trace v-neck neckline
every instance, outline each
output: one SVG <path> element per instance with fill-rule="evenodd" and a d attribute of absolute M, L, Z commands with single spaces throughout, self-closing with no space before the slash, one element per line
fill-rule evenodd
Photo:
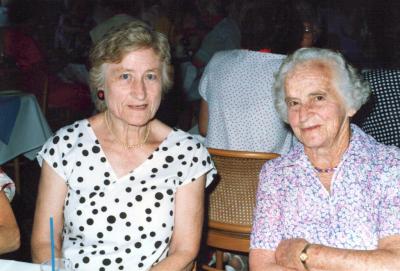
<path fill-rule="evenodd" d="M 112 174 L 115 179 L 115 180 L 120 181 L 130 176 L 135 172 L 139 171 L 140 169 L 144 167 L 144 165 L 148 163 L 150 157 L 154 157 L 157 151 L 165 145 L 167 140 L 175 131 L 173 128 L 168 134 L 158 146 L 145 160 L 136 167 L 130 170 L 125 174 L 121 176 L 118 176 L 112 165 L 109 161 L 108 157 L 93 128 L 92 125 L 88 119 L 85 119 L 87 125 L 86 126 L 89 132 L 90 136 L 96 143 L 96 145 L 98 145 L 100 150 L 99 154 L 104 157 L 105 157 L 106 161 L 105 162 L 110 170 L 110 174 Z"/>

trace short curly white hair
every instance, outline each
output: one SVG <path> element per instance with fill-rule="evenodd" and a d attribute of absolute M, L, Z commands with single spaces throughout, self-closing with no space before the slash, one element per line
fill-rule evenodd
<path fill-rule="evenodd" d="M 279 70 L 275 75 L 275 81 L 273 87 L 274 105 L 282 120 L 288 122 L 287 106 L 285 100 L 285 83 L 287 75 L 291 73 L 297 66 L 306 63 L 304 62 L 315 61 L 325 63 L 332 71 L 335 75 L 332 79 L 334 80 L 340 95 L 345 102 L 347 107 L 356 111 L 367 101 L 370 94 L 370 88 L 367 82 L 361 79 L 355 68 L 348 64 L 340 53 L 328 49 L 312 48 L 301 48 L 296 51 L 287 57 L 281 65 Z"/>

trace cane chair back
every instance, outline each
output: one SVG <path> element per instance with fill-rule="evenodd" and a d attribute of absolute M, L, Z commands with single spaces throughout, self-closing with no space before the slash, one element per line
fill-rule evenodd
<path fill-rule="evenodd" d="M 203 265 L 203 270 L 223 270 L 223 251 L 229 251 L 247 253 L 249 252 L 249 240 L 251 229 L 253 213 L 258 182 L 259 173 L 263 164 L 268 160 L 278 157 L 280 155 L 273 153 L 264 153 L 237 151 L 222 150 L 209 148 L 209 152 L 214 162 L 218 172 L 218 179 L 215 185 L 208 195 L 208 214 L 207 245 L 216 249 L 216 268 Z"/>

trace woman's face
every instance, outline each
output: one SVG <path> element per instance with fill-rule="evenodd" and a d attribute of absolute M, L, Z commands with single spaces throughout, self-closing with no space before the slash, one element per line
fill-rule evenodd
<path fill-rule="evenodd" d="M 116 63 L 106 64 L 106 74 L 105 91 L 106 95 L 105 99 L 107 104 L 108 109 L 114 116 L 131 125 L 138 126 L 144 126 L 153 118 L 160 104 L 162 84 L 161 79 L 161 69 L 162 65 L 159 56 L 155 54 L 154 50 L 150 48 L 146 48 L 133 51 L 125 55 L 120 63 Z"/>
<path fill-rule="evenodd" d="M 288 110 L 288 121 L 298 139 L 307 148 L 314 149 L 336 147 L 337 143 L 344 142 L 348 143 L 348 139 L 342 141 L 343 137 L 349 136 L 349 117 L 354 114 L 354 110 L 348 110 L 334 83 L 333 73 L 328 64 L 314 61 L 309 61 L 296 67 L 288 75 L 285 82 L 285 99 Z"/>

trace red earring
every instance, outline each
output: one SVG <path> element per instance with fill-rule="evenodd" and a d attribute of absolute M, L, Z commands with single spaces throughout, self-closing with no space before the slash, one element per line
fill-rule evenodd
<path fill-rule="evenodd" d="M 104 91 L 102 90 L 98 90 L 97 95 L 98 99 L 103 101 L 105 97 Z"/>

